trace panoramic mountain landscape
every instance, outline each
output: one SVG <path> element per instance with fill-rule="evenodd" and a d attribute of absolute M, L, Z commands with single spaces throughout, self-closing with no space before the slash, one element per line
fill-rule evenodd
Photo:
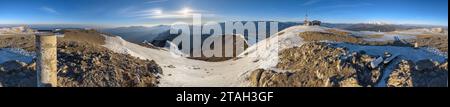
<path fill-rule="evenodd" d="M 412 0 L 410 5 L 401 5 L 404 1 L 400 0 L 390 5 L 384 3 L 385 1 L 353 0 L 336 1 L 332 0 L 287 0 L 288 3 L 273 3 L 279 5 L 290 5 L 291 7 L 280 7 L 268 8 L 275 0 L 258 4 L 268 10 L 244 10 L 255 7 L 250 5 L 257 1 L 247 0 L 238 5 L 249 6 L 231 9 L 226 7 L 231 0 L 218 0 L 217 3 L 226 3 L 225 7 L 205 0 L 133 0 L 128 3 L 114 1 L 94 8 L 104 0 L 80 1 L 82 5 L 69 5 L 63 8 L 58 3 L 47 4 L 34 0 L 28 5 L 38 5 L 35 13 L 27 13 L 21 10 L 6 13 L 6 8 L 15 8 L 8 5 L 20 4 L 22 2 L 0 1 L 0 67 L 0 87 L 41 87 L 46 75 L 54 75 L 52 87 L 448 87 L 448 1 L 435 1 L 423 4 L 419 1 Z M 380 4 L 395 11 L 376 10 L 366 9 Z M 172 5 L 190 6 L 174 12 L 170 9 L 178 9 Z M 49 34 L 57 39 L 53 42 L 49 42 L 45 38 Z M 422 6 L 431 7 L 439 4 L 435 9 L 420 10 Z M 404 9 L 399 9 L 399 7 L 418 11 L 406 14 Z M 53 65 L 57 68 L 48 71 L 53 74 L 42 73 Z M 54 48 L 47 48 L 51 43 L 55 43 Z M 171 23 L 186 22 L 180 26 Z M 54 54 L 49 51 L 44 49 L 55 49 Z M 38 19 L 24 18 L 30 15 Z M 53 57 L 55 62 L 47 62 Z M 376 19 L 389 21 L 371 21 Z M 356 5 L 348 5 L 349 1 Z M 355 10 L 349 14 L 347 10 Z M 208 7 L 208 2 L 214 7 Z M 198 19 L 197 14 L 203 15 Z M 47 14 L 41 16 L 39 12 Z M 403 21 L 408 18 L 412 21 Z M 69 0 L 66 2 L 79 2 Z"/>

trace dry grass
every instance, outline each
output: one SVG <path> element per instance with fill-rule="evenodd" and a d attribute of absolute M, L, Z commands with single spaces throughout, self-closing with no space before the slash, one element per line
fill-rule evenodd
<path fill-rule="evenodd" d="M 372 34 L 367 36 L 369 38 L 381 38 L 385 36 L 382 34 Z"/>
<path fill-rule="evenodd" d="M 429 34 L 424 34 L 422 35 L 417 35 L 417 37 L 416 39 L 412 39 L 408 40 L 407 41 L 411 43 L 416 43 L 416 41 L 419 45 L 421 47 L 425 46 L 426 47 L 432 47 L 438 49 L 442 52 L 448 52 L 448 36 L 435 35 Z"/>
<path fill-rule="evenodd" d="M 396 41 L 364 41 L 363 39 L 355 37 L 348 35 L 340 35 L 332 33 L 316 32 L 302 32 L 304 33 L 300 33 L 300 36 L 304 39 L 302 40 L 310 42 L 315 41 L 321 41 L 325 40 L 339 42 L 344 42 L 358 44 L 362 45 L 379 46 L 394 46 L 411 47 L 414 45 L 410 44 L 406 44 L 402 42 Z M 381 36 L 379 35 L 373 35 L 376 36 Z"/>
<path fill-rule="evenodd" d="M 326 29 L 328 30 L 324 30 L 326 31 L 337 35 L 346 36 L 350 35 L 352 33 L 348 32 L 342 31 L 334 29 Z"/>
<path fill-rule="evenodd" d="M 79 41 L 86 42 L 98 45 L 104 45 L 105 43 L 105 38 L 98 32 L 94 30 L 64 30 L 64 38 L 62 38 L 62 40 L 75 41 Z"/>
<path fill-rule="evenodd" d="M 65 33 L 63 38 L 58 38 L 58 42 L 67 41 L 74 41 L 90 43 L 96 45 L 104 45 L 105 43 L 105 38 L 98 32 L 94 30 L 64 30 L 64 34 Z M 0 36 L 0 48 L 20 48 L 24 49 L 28 51 L 34 51 L 35 49 L 35 36 L 33 35 L 4 35 Z"/>
<path fill-rule="evenodd" d="M 419 39 L 430 39 L 434 37 L 434 35 L 430 34 L 419 34 L 421 35 L 417 35 L 415 36 Z"/>
<path fill-rule="evenodd" d="M 1 36 L 0 37 L 0 48 L 21 48 L 28 51 L 34 51 L 35 49 L 35 36 L 33 35 L 3 35 Z"/>
<path fill-rule="evenodd" d="M 319 41 L 326 40 L 340 42 L 358 43 L 362 42 L 363 40 L 360 39 L 352 36 L 346 35 L 340 35 L 332 33 L 316 32 L 303 32 L 298 35 L 304 39 L 302 40 L 309 41 Z"/>

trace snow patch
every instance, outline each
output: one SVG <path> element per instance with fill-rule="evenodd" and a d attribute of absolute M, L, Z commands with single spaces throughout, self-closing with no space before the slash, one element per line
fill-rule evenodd
<path fill-rule="evenodd" d="M 408 47 L 390 46 L 370 46 L 360 45 L 345 43 L 334 43 L 332 44 L 338 47 L 344 47 L 348 49 L 349 51 L 353 52 L 364 51 L 369 55 L 376 56 L 380 56 L 384 55 L 384 52 L 389 52 L 389 53 L 402 56 L 409 60 L 416 62 L 420 60 L 429 59 L 433 60 L 434 61 L 442 62 L 446 61 L 447 57 L 447 56 L 441 53 L 434 51 L 430 51 L 430 48 L 421 48 L 417 49 L 412 47 Z"/>
<path fill-rule="evenodd" d="M 22 49 L 16 48 L 1 48 L 0 51 L 0 63 L 3 63 L 9 61 L 16 60 L 27 63 L 31 63 L 32 61 L 35 57 L 35 53 L 31 52 L 28 52 Z"/>
<path fill-rule="evenodd" d="M 354 36 L 363 38 L 366 41 L 381 41 L 396 40 L 396 38 L 401 39 L 399 40 L 412 39 L 416 38 L 416 36 L 408 34 L 401 33 L 389 32 L 382 32 L 366 31 L 351 31 L 351 32 Z M 379 38 L 375 38 L 367 37 L 370 35 L 383 35 L 383 36 Z"/>
<path fill-rule="evenodd" d="M 446 61 L 447 61 L 448 57 L 447 55 L 442 53 L 438 51 L 434 51 L 437 49 L 425 48 L 418 48 L 418 49 L 411 47 L 386 46 L 370 46 L 358 45 L 346 43 L 331 43 L 335 46 L 338 47 L 342 47 L 347 49 L 351 52 L 355 52 L 364 51 L 369 55 L 378 57 L 383 56 L 385 52 L 388 52 L 396 56 L 398 56 L 397 60 L 392 60 L 386 67 L 383 72 L 383 74 L 380 80 L 376 86 L 377 87 L 386 87 L 387 81 L 388 78 L 391 73 L 396 67 L 400 61 L 399 59 L 410 60 L 414 62 L 415 62 L 426 59 L 430 59 L 437 62 L 442 63 Z"/>

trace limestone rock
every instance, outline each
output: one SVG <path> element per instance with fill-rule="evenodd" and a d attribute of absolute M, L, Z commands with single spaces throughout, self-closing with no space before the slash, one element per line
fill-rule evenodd
<path fill-rule="evenodd" d="M 8 72 L 13 71 L 20 70 L 21 68 L 26 66 L 27 65 L 26 63 L 15 60 L 11 61 L 8 61 L 1 64 L 0 65 L 0 69 L 1 69 L 0 71 Z"/>

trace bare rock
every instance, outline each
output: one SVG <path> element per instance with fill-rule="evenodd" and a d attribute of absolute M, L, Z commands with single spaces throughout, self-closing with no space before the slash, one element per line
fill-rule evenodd
<path fill-rule="evenodd" d="M 371 62 L 373 62 L 375 57 L 366 54 L 363 51 L 353 52 L 348 51 L 344 48 L 334 47 L 326 43 L 313 42 L 304 44 L 300 47 L 296 47 L 288 49 L 282 50 L 279 55 L 280 57 L 280 61 L 276 66 L 281 70 L 287 70 L 284 72 L 277 72 L 269 70 L 257 70 L 253 71 L 249 80 L 253 86 L 264 87 L 368 87 L 372 86 L 380 80 L 382 68 L 377 67 L 373 70 L 370 66 Z M 378 63 L 383 63 L 381 59 Z"/>
<path fill-rule="evenodd" d="M 3 65 L 0 65 L 0 72 L 6 72 L 6 70 L 3 70 L 5 69 L 1 66 Z"/>
<path fill-rule="evenodd" d="M 356 78 L 348 78 L 344 80 L 339 83 L 340 87 L 362 87 L 362 86 L 358 84 L 358 82 Z"/>
<path fill-rule="evenodd" d="M 370 64 L 372 68 L 377 68 L 383 61 L 383 57 L 378 57 L 378 58 L 371 62 L 371 64 Z"/>
<path fill-rule="evenodd" d="M 421 60 L 416 63 L 415 69 L 419 71 L 426 70 L 432 70 L 435 65 L 431 60 L 427 59 L 425 60 Z"/>
<path fill-rule="evenodd" d="M 8 61 L 1 64 L 0 63 L 0 67 L 1 71 L 7 72 L 19 70 L 23 67 L 25 67 L 27 64 L 26 63 L 15 60 L 11 61 Z"/>
<path fill-rule="evenodd" d="M 435 65 L 431 61 L 423 60 L 424 61 L 419 61 L 416 63 L 411 62 L 413 61 L 402 61 L 398 66 L 390 75 L 388 81 L 388 87 L 447 87 L 448 81 L 448 70 L 445 68 L 440 67 L 446 63 L 439 65 Z M 424 66 L 425 65 L 429 65 L 428 67 L 424 67 Z M 424 65 L 420 65 L 420 64 L 424 64 Z M 416 68 L 419 67 L 419 69 Z"/>
<path fill-rule="evenodd" d="M 389 77 L 388 82 L 387 80 L 388 87 L 413 87 L 412 75 L 411 72 L 413 64 L 409 61 L 407 61 L 403 60 L 398 66 L 398 68 L 393 71 Z"/>
<path fill-rule="evenodd" d="M 166 66 L 169 68 L 177 68 L 173 65 L 168 65 L 170 66 Z"/>
<path fill-rule="evenodd" d="M 252 72 L 251 73 L 249 78 L 251 85 L 252 86 L 257 87 L 261 86 L 259 85 L 260 83 L 261 74 L 265 71 L 262 69 L 258 69 Z"/>

